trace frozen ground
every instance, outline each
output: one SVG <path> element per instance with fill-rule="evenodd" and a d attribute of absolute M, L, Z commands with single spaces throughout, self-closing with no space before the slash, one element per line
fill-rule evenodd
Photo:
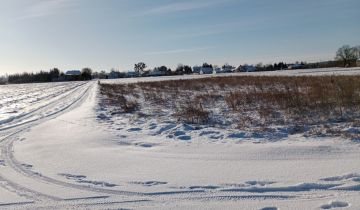
<path fill-rule="evenodd" d="M 45 89 L 52 88 L 59 93 L 40 101 L 37 109 L 27 104 L 22 110 L 36 110 L 34 111 L 17 111 L 23 115 L 1 123 L 0 140 L 0 208 L 17 209 L 116 209 L 120 208 L 131 209 L 300 209 L 360 209 L 360 144 L 349 140 L 338 138 L 308 138 L 298 135 L 290 135 L 280 141 L 268 141 L 254 137 L 248 138 L 228 138 L 226 131 L 208 128 L 200 130 L 193 126 L 153 120 L 146 122 L 129 122 L 127 118 L 113 118 L 102 115 L 102 107 L 98 106 L 99 95 L 96 82 L 85 83 L 43 84 Z M 12 91 L 17 91 L 16 86 L 0 86 L 0 90 L 7 99 Z M 28 85 L 23 95 L 34 94 L 41 85 Z M 350 70 L 336 69 L 336 74 L 353 72 L 357 74 L 359 70 Z M 134 82 L 135 78 L 126 80 L 114 80 L 110 82 Z M 28 103 L 24 99 L 12 104 L 23 104 Z M 1 110 L 8 110 L 7 106 L 2 106 Z M 32 116 L 32 120 L 28 120 L 26 116 Z M 314 74 L 314 70 L 307 70 Z M 332 75 L 334 70 L 328 71 Z"/>

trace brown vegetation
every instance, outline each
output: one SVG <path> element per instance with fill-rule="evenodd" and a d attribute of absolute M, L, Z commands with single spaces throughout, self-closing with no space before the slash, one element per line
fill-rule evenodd
<path fill-rule="evenodd" d="M 114 107 L 118 106 L 125 112 L 131 112 L 139 109 L 139 105 L 135 98 L 143 99 L 144 103 L 142 109 L 150 115 L 156 116 L 158 112 L 153 110 L 164 110 L 169 112 L 180 121 L 200 124 L 207 123 L 215 126 L 230 122 L 234 126 L 243 128 L 255 126 L 286 125 L 308 125 L 343 121 L 355 121 L 360 113 L 360 76 L 307 76 L 297 77 L 275 76 L 233 76 L 231 77 L 219 77 L 185 80 L 150 82 L 143 82 L 130 85 L 125 84 L 101 85 L 101 89 L 105 102 Z"/>
<path fill-rule="evenodd" d="M 106 97 L 101 101 L 107 105 L 115 108 L 115 113 L 119 112 L 124 113 L 131 113 L 135 111 L 139 108 L 139 104 L 135 99 L 131 100 L 126 97 L 130 92 L 130 88 L 116 88 L 118 87 L 112 85 L 102 84 L 100 90 L 102 95 Z"/>

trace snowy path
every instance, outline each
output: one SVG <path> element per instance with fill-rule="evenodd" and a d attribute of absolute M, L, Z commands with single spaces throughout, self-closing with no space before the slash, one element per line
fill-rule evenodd
<path fill-rule="evenodd" d="M 287 140 L 270 143 L 260 143 L 256 141 L 239 141 L 234 139 L 207 141 L 200 137 L 190 141 L 170 140 L 163 135 L 152 135 L 158 131 L 164 131 L 169 125 L 165 123 L 158 123 L 149 133 L 143 128 L 135 128 L 125 124 L 120 128 L 114 128 L 110 118 L 108 124 L 100 123 L 98 118 L 97 93 L 97 85 L 93 82 L 79 85 L 61 93 L 51 100 L 17 118 L 9 124 L 1 124 L 0 133 L 0 208 L 19 209 L 106 209 L 110 208 L 143 209 L 336 209 L 360 209 L 360 144 L 341 139 L 328 138 L 310 139 L 299 136 L 290 136 Z"/>
<path fill-rule="evenodd" d="M 146 201 L 135 198 L 140 193 L 117 191 L 90 187 L 68 183 L 38 174 L 31 171 L 32 165 L 18 162 L 14 156 L 13 144 L 17 141 L 23 141 L 22 134 L 30 131 L 35 127 L 57 118 L 65 113 L 71 113 L 72 110 L 79 108 L 90 99 L 94 100 L 96 88 L 96 84 L 92 82 L 93 83 L 69 84 L 70 88 L 65 91 L 58 91 L 57 94 L 50 99 L 32 106 L 26 106 L 27 110 L 21 116 L 17 116 L 6 122 L 2 121 L 0 132 L 0 185 L 0 207 L 13 209 L 16 208 L 38 208 L 40 207 L 48 209 L 59 208 L 96 208 L 123 204 L 136 202 L 140 203 Z M 117 195 L 116 199 L 108 199 L 111 194 Z M 125 195 L 133 195 L 129 201 Z M 39 133 L 36 132 L 36 136 L 40 136 L 43 131 Z"/>
<path fill-rule="evenodd" d="M 13 205 L 18 205 L 42 201 L 65 200 L 77 198 L 79 195 L 82 198 L 90 197 L 95 198 L 105 197 L 94 193 L 71 189 L 58 185 L 48 182 L 37 181 L 33 179 L 33 175 L 24 173 L 21 171 L 21 167 L 29 167 L 31 165 L 19 164 L 14 160 L 12 146 L 14 141 L 18 140 L 18 135 L 30 129 L 34 126 L 60 115 L 64 112 L 79 106 L 88 95 L 94 85 L 89 83 L 79 83 L 75 84 L 69 84 L 70 88 L 68 88 L 64 91 L 62 90 L 51 96 L 53 98 L 46 100 L 46 103 L 40 103 L 26 107 L 28 111 L 9 120 L 7 124 L 2 124 L 0 129 L 1 163 L 0 178 L 2 187 L 7 190 L 18 196 L 1 196 L 0 203 L 3 207 L 9 206 L 13 209 Z M 1 194 L 5 194 L 2 190 Z"/>

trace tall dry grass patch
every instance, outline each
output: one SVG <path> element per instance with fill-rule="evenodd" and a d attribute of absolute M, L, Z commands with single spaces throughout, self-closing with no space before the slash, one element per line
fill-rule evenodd
<path fill-rule="evenodd" d="M 360 112 L 360 76 L 303 76 L 297 77 L 275 76 L 228 76 L 226 77 L 219 77 L 185 80 L 150 82 L 142 82 L 130 85 L 124 84 L 101 85 L 101 92 L 104 96 L 104 102 L 113 107 L 118 107 L 126 112 L 131 111 L 142 111 L 156 118 L 158 110 L 164 110 L 174 118 L 180 121 L 197 124 L 210 124 L 216 126 L 232 125 L 241 128 L 255 126 L 294 125 L 317 124 L 321 123 L 358 120 Z"/>

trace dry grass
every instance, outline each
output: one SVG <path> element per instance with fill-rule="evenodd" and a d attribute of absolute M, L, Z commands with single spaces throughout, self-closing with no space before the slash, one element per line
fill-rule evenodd
<path fill-rule="evenodd" d="M 151 115 L 156 116 L 159 110 L 164 110 L 169 112 L 180 121 L 197 124 L 211 124 L 215 126 L 224 123 L 218 120 L 222 118 L 236 127 L 243 128 L 255 126 L 288 125 L 309 125 L 333 122 L 346 121 L 352 122 L 358 118 L 360 113 L 360 76 L 313 76 L 291 77 L 274 76 L 270 77 L 254 76 L 235 76 L 233 77 L 220 77 L 186 80 L 135 83 L 131 85 L 121 84 L 107 85 L 102 83 L 101 91 L 107 104 L 120 107 L 125 112 L 131 112 L 139 110 L 139 103 L 129 98 L 137 98 L 144 101 L 142 109 Z"/>
<path fill-rule="evenodd" d="M 122 88 L 118 86 L 109 85 L 105 84 L 102 84 L 100 90 L 101 94 L 105 97 L 104 98 L 101 103 L 105 103 L 108 106 L 116 108 L 114 109 L 116 110 L 112 113 L 132 113 L 139 109 L 140 108 L 140 104 L 134 99 L 129 99 L 129 97 L 125 97 L 132 94 L 131 89 L 131 87 Z M 133 97 L 133 98 L 137 98 L 139 96 L 135 93 L 134 92 Z"/>
<path fill-rule="evenodd" d="M 193 103 L 189 101 L 185 103 L 180 105 L 180 106 L 176 111 L 174 115 L 174 116 L 178 117 L 179 120 L 185 122 L 185 123 L 198 124 L 204 124 L 208 122 L 209 120 L 209 111 L 206 111 L 203 107 L 202 103 L 198 102 L 197 103 Z"/>

